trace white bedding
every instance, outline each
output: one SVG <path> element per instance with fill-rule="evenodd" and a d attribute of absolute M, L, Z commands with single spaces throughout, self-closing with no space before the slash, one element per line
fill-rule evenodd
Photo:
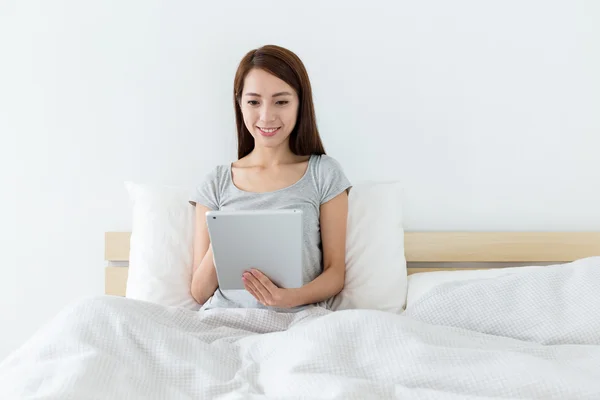
<path fill-rule="evenodd" d="M 367 398 L 448 399 L 596 399 L 600 398 L 600 260 L 595 258 L 557 268 L 535 270 L 516 281 L 509 276 L 491 280 L 475 280 L 438 287 L 401 315 L 379 311 L 355 310 L 332 312 L 316 307 L 296 314 L 279 314 L 264 310 L 211 310 L 200 313 L 122 298 L 102 297 L 83 300 L 66 309 L 25 344 L 0 364 L 0 399 L 119 399 L 260 398 L 363 399 Z"/>
<path fill-rule="evenodd" d="M 407 283 L 408 288 L 407 291 L 406 308 L 410 307 L 426 294 L 436 287 L 450 282 L 454 282 L 478 279 L 491 279 L 510 274 L 515 274 L 527 272 L 533 269 L 537 269 L 546 268 L 543 266 L 523 266 L 521 267 L 509 267 L 475 270 L 460 270 L 438 271 L 416 273 L 408 276 Z"/>

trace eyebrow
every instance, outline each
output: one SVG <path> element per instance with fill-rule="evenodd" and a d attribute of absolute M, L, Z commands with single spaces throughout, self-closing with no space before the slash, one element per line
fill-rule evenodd
<path fill-rule="evenodd" d="M 290 96 L 293 94 L 289 92 L 279 92 L 274 94 L 273 95 L 272 97 L 286 96 Z M 244 95 L 246 96 L 261 97 L 261 95 L 253 92 L 249 92 Z"/>

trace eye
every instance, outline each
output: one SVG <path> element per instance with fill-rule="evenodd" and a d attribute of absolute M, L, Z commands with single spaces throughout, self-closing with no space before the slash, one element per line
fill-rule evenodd
<path fill-rule="evenodd" d="M 281 101 L 277 101 L 276 104 L 279 105 L 286 105 L 290 102 L 286 100 L 279 100 Z"/>
<path fill-rule="evenodd" d="M 259 104 L 258 101 L 254 100 L 250 100 L 246 103 L 252 106 L 255 106 Z"/>

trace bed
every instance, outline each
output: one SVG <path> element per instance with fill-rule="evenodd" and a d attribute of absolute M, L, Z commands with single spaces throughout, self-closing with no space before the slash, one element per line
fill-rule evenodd
<path fill-rule="evenodd" d="M 300 399 L 405 399 L 600 399 L 600 232 L 406 232 L 404 236 L 409 300 L 401 312 L 360 309 L 333 311 L 315 307 L 295 314 L 281 314 L 263 310 L 211 310 L 200 313 L 175 307 L 167 307 L 126 297 L 130 233 L 109 231 L 106 235 L 105 295 L 80 300 L 64 310 L 0 364 L 0 398 L 87 399 L 295 398 Z"/>

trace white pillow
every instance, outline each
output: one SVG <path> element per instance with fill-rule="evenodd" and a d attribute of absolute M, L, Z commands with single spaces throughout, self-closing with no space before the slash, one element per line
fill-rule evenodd
<path fill-rule="evenodd" d="M 363 183 L 354 185 L 350 192 L 346 247 L 346 276 L 344 289 L 329 302 L 332 310 L 357 309 L 374 309 L 398 313 L 402 312 L 406 303 L 407 281 L 407 272 L 404 248 L 404 236 L 402 206 L 402 188 L 399 183 Z"/>
<path fill-rule="evenodd" d="M 200 307 L 190 294 L 193 258 L 194 208 L 188 201 L 193 188 L 148 185 L 125 182 L 133 208 L 128 277 L 126 297 L 160 304 L 196 310 Z"/>

